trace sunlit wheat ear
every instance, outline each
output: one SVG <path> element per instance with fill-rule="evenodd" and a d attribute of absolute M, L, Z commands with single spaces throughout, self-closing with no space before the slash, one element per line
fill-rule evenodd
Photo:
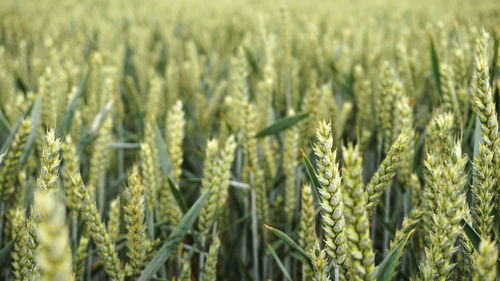
<path fill-rule="evenodd" d="M 315 212 L 315 208 L 313 202 L 313 198 L 311 190 L 311 186 L 308 184 L 304 184 L 301 189 L 300 223 L 299 224 L 299 244 L 303 249 L 307 249 L 312 248 L 316 241 L 316 228 L 315 223 L 316 219 Z M 306 275 L 306 279 L 312 278 L 313 272 L 310 267 L 306 264 L 305 259 L 303 260 L 304 274 Z"/>
<path fill-rule="evenodd" d="M 178 183 L 182 172 L 181 167 L 183 160 L 183 155 L 182 144 L 184 136 L 185 125 L 185 121 L 184 112 L 182 108 L 183 104 L 179 99 L 170 110 L 167 115 L 166 130 L 166 136 L 167 148 L 170 159 L 174 165 L 173 169 L 174 179 Z"/>
<path fill-rule="evenodd" d="M 325 247 L 328 254 L 334 263 L 336 267 L 339 267 L 340 271 L 347 272 L 347 267 L 346 254 L 347 246 L 345 232 L 344 208 L 342 194 L 342 188 L 340 172 L 336 158 L 336 151 L 332 150 L 333 139 L 330 123 L 322 121 L 316 131 L 316 141 L 313 148 L 317 158 L 317 175 L 321 188 L 318 190 L 321 198 L 322 214 L 322 224 L 325 234 Z"/>
<path fill-rule="evenodd" d="M 191 267 L 191 263 L 189 259 L 189 255 L 186 253 L 183 254 L 182 263 L 182 271 L 180 275 L 178 280 L 183 281 L 191 281 L 192 270 Z"/>
<path fill-rule="evenodd" d="M 124 207 L 124 213 L 126 222 L 127 234 L 127 246 L 128 250 L 127 255 L 131 266 L 132 276 L 136 276 L 140 275 L 144 262 L 146 251 L 146 225 L 144 221 L 145 215 L 145 204 L 143 183 L 141 181 L 140 175 L 137 166 L 134 166 L 129 173 L 128 184 L 125 190 L 125 194 L 127 203 Z"/>
<path fill-rule="evenodd" d="M 472 188 L 475 200 L 472 210 L 475 225 L 481 237 L 486 238 L 490 236 L 493 223 L 493 216 L 491 215 L 494 205 L 494 196 L 495 192 L 494 188 L 497 181 L 494 175 L 495 168 L 494 170 L 492 163 L 493 154 L 484 143 L 479 146 L 478 156 L 474 159 L 473 166 L 473 183 Z"/>
<path fill-rule="evenodd" d="M 109 205 L 108 218 L 107 227 L 111 240 L 113 240 L 119 237 L 120 233 L 120 213 L 121 207 L 120 198 L 118 195 L 118 197 L 112 200 Z"/>
<path fill-rule="evenodd" d="M 32 122 L 30 118 L 26 118 L 28 119 L 23 120 L 14 138 L 6 156 L 4 162 L 2 169 L 0 171 L 0 189 L 1 195 L 4 201 L 7 201 L 15 192 L 15 185 L 17 177 L 16 176 L 19 172 L 21 158 L 29 136 L 32 129 Z"/>
<path fill-rule="evenodd" d="M 218 255 L 220 244 L 220 240 L 216 235 L 215 238 L 211 245 L 209 249 L 208 255 L 204 266 L 203 280 L 210 281 L 215 281 L 217 276 L 216 275 L 216 268 L 218 259 Z"/>
<path fill-rule="evenodd" d="M 492 281 L 496 280 L 497 272 L 497 266 L 496 259 L 491 257 L 497 257 L 498 253 L 498 250 L 495 242 L 486 239 L 482 240 L 479 246 L 479 251 L 474 254 L 475 258 L 476 270 L 473 276 L 473 281 Z"/>
<path fill-rule="evenodd" d="M 28 246 L 30 238 L 29 231 L 26 220 L 25 214 L 25 210 L 17 209 L 14 214 L 14 217 L 12 217 L 12 236 L 15 240 L 14 246 L 12 254 L 12 261 L 13 273 L 15 280 L 28 280 L 30 277 L 30 273 L 35 264 L 34 258 L 34 254 Z"/>
<path fill-rule="evenodd" d="M 198 227 L 201 232 L 208 232 L 213 222 L 213 217 L 219 205 L 218 202 L 218 198 L 217 194 L 220 189 L 220 180 L 218 171 L 219 167 L 217 162 L 218 158 L 219 143 L 217 139 L 213 139 L 208 141 L 206 149 L 206 155 L 204 165 L 204 177 L 202 181 L 202 192 L 206 192 L 210 190 L 211 192 L 206 204 L 203 206 L 203 210 L 200 215 L 198 222 Z"/>
<path fill-rule="evenodd" d="M 64 162 L 64 166 L 62 176 L 64 183 L 65 190 L 67 201 L 67 206 L 76 212 L 79 204 L 77 197 L 78 186 L 82 184 L 81 182 L 74 182 L 75 176 L 80 174 L 80 158 L 78 154 L 76 146 L 73 141 L 72 137 L 68 135 L 65 140 L 62 144 L 62 150 Z"/>
<path fill-rule="evenodd" d="M 387 155 L 374 175 L 366 187 L 366 189 L 368 200 L 367 206 L 368 210 L 368 214 L 371 215 L 375 212 L 377 206 L 384 191 L 390 183 L 392 179 L 396 173 L 396 169 L 399 167 L 402 158 L 408 145 L 408 137 L 406 133 L 402 133 L 396 140 L 392 145 Z"/>
<path fill-rule="evenodd" d="M 82 184 L 78 188 L 77 196 L 80 203 L 79 206 L 80 213 L 84 221 L 88 228 L 93 241 L 95 243 L 99 257 L 103 260 L 104 268 L 111 280 L 119 281 L 123 279 L 120 267 L 120 262 L 116 251 L 108 232 L 105 228 L 95 202 L 90 194 L 89 190 Z M 81 181 L 79 173 L 73 181 L 77 182 Z"/>
<path fill-rule="evenodd" d="M 465 196 L 464 186 L 467 179 L 464 169 L 467 162 L 467 157 L 462 154 L 460 143 L 456 143 L 452 149 L 452 153 L 449 160 L 438 169 L 435 176 L 430 184 L 436 188 L 440 187 L 440 193 L 436 194 L 437 211 L 432 216 L 431 228 L 437 231 L 430 234 L 425 250 L 425 257 L 421 264 L 421 275 L 424 280 L 429 280 L 436 278 L 435 280 L 446 280 L 455 266 L 452 258 L 457 250 L 455 243 L 461 232 L 461 220 L 465 218 L 466 213 Z"/>
<path fill-rule="evenodd" d="M 310 251 L 309 253 L 312 260 L 313 265 L 313 269 L 314 275 L 312 280 L 317 281 L 326 281 L 331 280 L 329 275 L 328 268 L 328 261 L 326 257 L 326 253 L 325 249 L 321 249 L 318 241 L 315 241 L 314 246 L 309 247 Z"/>
<path fill-rule="evenodd" d="M 78 246 L 76 250 L 76 254 L 73 265 L 74 270 L 75 274 L 75 280 L 80 280 L 82 277 L 85 271 L 87 262 L 88 254 L 88 249 L 90 238 L 90 233 L 89 235 L 87 228 L 82 234 L 79 241 Z"/>
<path fill-rule="evenodd" d="M 409 97 L 404 94 L 396 101 L 395 110 L 395 115 L 398 121 L 394 129 L 395 134 L 406 133 L 408 137 L 408 143 L 401 160 L 398 180 L 404 192 L 410 187 L 411 183 L 411 176 L 413 163 L 414 153 L 415 137 L 414 128 L 413 111 L 411 107 Z"/>
<path fill-rule="evenodd" d="M 39 176 L 37 180 L 37 188 L 43 190 L 52 190 L 56 189 L 57 185 L 58 175 L 58 171 L 60 163 L 60 154 L 61 144 L 60 140 L 55 135 L 54 130 L 49 130 L 46 135 L 45 140 L 43 146 L 43 152 L 41 160 L 41 165 L 40 172 Z"/>
<path fill-rule="evenodd" d="M 59 202 L 55 191 L 45 190 L 35 192 L 35 204 L 40 217 L 40 221 L 37 226 L 37 235 L 39 243 L 37 251 L 37 263 L 40 269 L 41 280 L 56 280 L 74 280 L 74 274 L 72 270 L 72 264 L 71 251 L 69 243 L 69 237 L 65 222 L 64 206 L 60 200 Z"/>
<path fill-rule="evenodd" d="M 370 280 L 374 280 L 375 264 L 375 256 L 372 247 L 372 241 L 370 235 L 370 223 L 366 207 L 368 198 L 363 183 L 363 177 L 362 158 L 358 146 L 353 147 L 352 143 L 349 143 L 347 147 L 343 147 L 343 155 L 344 165 L 342 172 L 344 187 L 343 191 L 345 210 L 344 214 L 346 219 L 346 235 L 347 239 L 348 253 L 353 271 L 353 278 L 359 279 Z"/>
<path fill-rule="evenodd" d="M 472 85 L 475 104 L 475 110 L 481 124 L 480 128 L 481 132 L 481 138 L 486 147 L 493 155 L 491 159 L 495 178 L 498 178 L 500 171 L 499 167 L 500 147 L 498 134 L 499 130 L 496 108 L 490 84 L 490 79 L 488 51 L 488 46 L 489 34 L 482 29 L 478 39 L 477 37 L 474 61 L 473 81 Z M 494 187 L 495 197 L 498 198 L 499 190 L 499 184 L 494 182 Z M 498 209 L 500 202 L 500 200 L 497 199 L 495 203 Z"/>
<path fill-rule="evenodd" d="M 282 165 L 285 176 L 285 212 L 289 220 L 292 221 L 295 210 L 296 202 L 296 167 L 298 163 L 298 148 L 299 132 L 297 126 L 295 126 L 286 130 L 284 135 L 283 156 L 283 163 Z M 289 117 L 295 115 L 294 109 L 290 109 L 288 113 Z"/>

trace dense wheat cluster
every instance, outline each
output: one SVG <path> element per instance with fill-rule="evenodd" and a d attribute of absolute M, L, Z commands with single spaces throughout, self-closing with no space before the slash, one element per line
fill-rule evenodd
<path fill-rule="evenodd" d="M 0 8 L 0 280 L 50 281 L 153 280 L 282 280 L 325 281 L 454 280 L 497 281 L 498 248 L 500 239 L 500 139 L 497 113 L 500 105 L 499 32 L 500 6 L 494 0 L 352 1 L 310 1 L 184 0 L 88 0 L 2 0 Z"/>

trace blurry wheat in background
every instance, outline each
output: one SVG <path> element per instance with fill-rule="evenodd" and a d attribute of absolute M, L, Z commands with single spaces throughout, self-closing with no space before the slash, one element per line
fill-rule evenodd
<path fill-rule="evenodd" d="M 496 280 L 500 231 L 500 144 L 498 119 L 500 82 L 499 75 L 499 5 L 494 1 L 343 1 L 215 1 L 127 0 L 93 1 L 45 0 L 5 0 L 0 2 L 0 270 L 1 280 L 318 280 Z"/>

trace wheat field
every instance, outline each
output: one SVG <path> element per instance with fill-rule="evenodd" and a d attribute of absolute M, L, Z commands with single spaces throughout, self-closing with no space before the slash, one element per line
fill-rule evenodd
<path fill-rule="evenodd" d="M 497 281 L 498 250 L 500 238 L 500 139 L 497 113 L 500 105 L 499 44 L 500 5 L 494 0 L 421 1 L 369 0 L 302 1 L 196 0 L 86 0 L 0 0 L 0 280 L 38 281 L 165 280 L 185 281 L 246 280 L 326 281 L 451 280 Z"/>

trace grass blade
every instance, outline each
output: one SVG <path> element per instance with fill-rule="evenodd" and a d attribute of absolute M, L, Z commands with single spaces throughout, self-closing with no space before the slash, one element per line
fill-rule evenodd
<path fill-rule="evenodd" d="M 414 230 L 411 230 L 406 237 L 406 238 L 399 242 L 397 246 L 387 255 L 377 269 L 377 273 L 376 278 L 377 281 L 390 281 L 392 278 L 394 272 L 404 248 L 411 235 L 413 234 Z"/>
<path fill-rule="evenodd" d="M 31 115 L 32 127 L 32 129 L 29 136 L 20 161 L 20 167 L 23 168 L 28 159 L 28 157 L 35 142 L 38 133 L 38 129 L 40 125 L 41 119 L 41 101 L 39 96 L 35 101 Z"/>
<path fill-rule="evenodd" d="M 8 121 L 0 107 L 0 124 L 8 131 L 10 131 L 10 123 L 9 125 Z"/>
<path fill-rule="evenodd" d="M 156 122 L 153 122 L 153 126 L 155 131 L 154 137 L 158 151 L 158 157 L 162 171 L 165 175 L 172 176 L 172 166 L 166 149 L 165 142 L 157 125 Z"/>
<path fill-rule="evenodd" d="M 0 155 L 1 154 L 2 154 L 7 150 L 15 136 L 22 122 L 27 116 L 31 114 L 33 108 L 36 101 L 33 103 L 27 108 L 22 117 L 21 116 L 14 127 L 13 127 L 5 141 L 1 149 Z M 36 100 L 40 100 L 38 96 Z"/>
<path fill-rule="evenodd" d="M 494 43 L 494 53 L 491 67 L 490 72 L 490 84 L 492 88 L 495 83 L 497 69 L 497 67 L 499 48 L 500 34 L 497 35 L 497 33 L 495 30 Z"/>
<path fill-rule="evenodd" d="M 11 240 L 5 247 L 0 250 L 0 265 L 1 267 L 5 266 L 9 259 L 11 252 L 12 249 L 14 245 L 14 240 Z"/>
<path fill-rule="evenodd" d="M 479 235 L 469 223 L 463 219 L 462 219 L 461 223 L 464 231 L 467 236 L 474 247 L 478 252 L 479 250 L 479 245 L 481 241 L 481 239 Z"/>
<path fill-rule="evenodd" d="M 500 242 L 500 218 L 498 213 L 497 212 L 494 216 L 494 221 L 493 230 L 495 234 L 496 239 Z"/>
<path fill-rule="evenodd" d="M 188 210 L 186 203 L 182 195 L 177 187 L 170 177 L 168 177 L 168 183 L 171 191 L 173 195 L 183 214 L 186 214 Z"/>
<path fill-rule="evenodd" d="M 430 42 L 430 55 L 432 70 L 432 72 L 439 94 L 442 95 L 441 87 L 441 83 L 439 69 L 439 61 L 438 56 L 435 45 L 434 38 L 432 31 L 429 30 L 428 34 Z"/>
<path fill-rule="evenodd" d="M 257 138 L 261 138 L 270 135 L 276 134 L 294 125 L 306 117 L 307 117 L 308 113 L 299 113 L 294 116 L 288 117 L 283 118 L 279 120 L 258 132 L 256 136 Z"/>
<path fill-rule="evenodd" d="M 320 198 L 318 190 L 321 188 L 319 181 L 315 173 L 315 170 L 311 163 L 309 159 L 303 150 L 301 150 L 301 151 L 303 157 L 303 161 L 310 179 L 313 184 L 312 187 L 313 194 L 314 194 L 317 200 L 317 202 L 320 202 Z"/>
<path fill-rule="evenodd" d="M 279 258 L 277 254 L 274 250 L 270 244 L 267 244 L 268 249 L 272 256 L 276 262 L 278 266 L 282 272 L 284 276 L 288 281 L 292 281 L 292 280 L 288 272 L 287 272 L 285 267 Z"/>
<path fill-rule="evenodd" d="M 198 216 L 201 211 L 204 204 L 210 193 L 210 190 L 201 195 L 189 210 L 183 217 L 179 223 L 170 236 L 156 254 L 143 271 L 138 280 L 139 281 L 146 281 L 150 280 L 170 256 L 176 252 L 178 248 L 179 243 L 181 242 L 185 235 L 191 228 Z"/>

